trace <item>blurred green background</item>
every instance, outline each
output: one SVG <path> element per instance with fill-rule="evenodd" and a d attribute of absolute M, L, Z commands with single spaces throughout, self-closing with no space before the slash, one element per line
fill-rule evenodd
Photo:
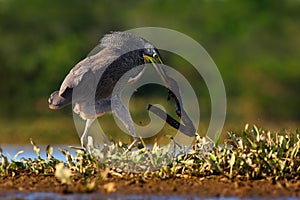
<path fill-rule="evenodd" d="M 155 26 L 173 29 L 184 33 L 196 40 L 207 50 L 219 68 L 224 81 L 228 98 L 227 118 L 224 130 L 241 130 L 245 123 L 254 123 L 270 129 L 295 129 L 299 127 L 300 119 L 300 1 L 294 0 L 285 1 L 261 0 L 251 0 L 247 1 L 231 0 L 176 1 L 170 0 L 160 1 L 156 0 L 134 1 L 112 1 L 74 0 L 70 1 L 52 0 L 32 0 L 28 1 L 20 0 L 0 0 L 0 7 L 0 126 L 0 143 L 28 143 L 30 137 L 39 143 L 80 143 L 73 122 L 71 107 L 58 111 L 52 111 L 48 109 L 47 100 L 50 93 L 59 88 L 60 84 L 65 76 L 74 65 L 86 56 L 104 34 L 113 31 L 120 31 L 140 27 Z M 201 96 L 201 116 L 203 120 L 203 127 L 199 128 L 205 130 L 209 117 L 209 97 L 202 83 L 196 84 Z M 182 68 L 184 74 L 189 76 L 191 68 L 183 67 L 186 63 L 178 58 L 166 55 L 166 65 Z M 103 117 L 103 125 L 109 129 L 113 126 L 112 117 Z M 135 103 L 143 102 L 140 95 Z M 197 81 L 196 77 L 190 76 L 191 81 Z"/>

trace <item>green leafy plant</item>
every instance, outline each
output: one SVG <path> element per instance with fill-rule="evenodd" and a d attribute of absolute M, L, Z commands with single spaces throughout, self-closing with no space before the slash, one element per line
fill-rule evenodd
<path fill-rule="evenodd" d="M 129 177 L 136 177 L 144 179 L 155 177 L 163 179 L 173 177 L 185 177 L 196 176 L 200 177 L 212 175 L 221 175 L 231 179 L 235 178 L 250 179 L 274 178 L 275 180 L 280 179 L 299 179 L 300 171 L 300 137 L 298 131 L 294 132 L 272 133 L 258 128 L 254 125 L 250 130 L 248 124 L 238 136 L 236 133 L 229 132 L 228 137 L 224 143 L 217 144 L 207 139 L 197 136 L 195 143 L 189 152 L 175 150 L 175 144 L 170 143 L 169 145 L 161 147 L 156 144 L 151 148 L 144 146 L 145 148 L 128 151 L 126 145 L 121 143 L 114 144 L 104 147 L 101 151 L 97 149 L 91 149 L 93 157 L 83 149 L 76 147 L 69 147 L 77 150 L 75 155 L 71 154 L 68 149 L 58 149 L 67 158 L 64 162 L 53 157 L 53 149 L 50 145 L 46 147 L 46 159 L 40 157 L 40 149 L 31 139 L 31 143 L 38 158 L 25 158 L 17 159 L 23 152 L 18 152 L 14 157 L 10 159 L 5 156 L 0 147 L 0 176 L 15 176 L 24 173 L 44 174 L 56 176 L 60 180 L 62 184 L 72 184 L 75 180 L 85 182 L 85 192 L 94 190 L 97 184 L 103 180 L 109 175 L 119 178 Z"/>

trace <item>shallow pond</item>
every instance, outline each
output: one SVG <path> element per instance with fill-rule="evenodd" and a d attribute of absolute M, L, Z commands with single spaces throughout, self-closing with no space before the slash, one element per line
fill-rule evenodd
<path fill-rule="evenodd" d="M 3 155 L 10 159 L 13 159 L 16 154 L 21 151 L 23 151 L 23 153 L 22 153 L 17 156 L 17 160 L 21 159 L 22 157 L 27 158 L 37 158 L 37 154 L 34 152 L 33 147 L 32 145 L 13 145 L 3 144 L 5 145 L 0 145 L 3 151 Z M 57 149 L 59 148 L 63 149 L 67 149 L 70 153 L 75 155 L 75 150 L 73 149 L 68 148 L 68 146 L 77 146 L 75 145 L 53 145 L 53 155 L 56 159 L 60 160 L 65 161 L 65 156 Z M 47 145 L 39 145 L 40 151 L 40 155 L 42 158 L 46 158 L 46 149 Z"/>

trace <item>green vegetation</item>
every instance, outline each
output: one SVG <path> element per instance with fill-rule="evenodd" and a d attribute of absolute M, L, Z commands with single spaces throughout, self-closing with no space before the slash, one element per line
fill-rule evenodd
<path fill-rule="evenodd" d="M 38 157 L 34 159 L 28 158 L 16 159 L 21 155 L 17 154 L 14 159 L 9 160 L 0 152 L 1 159 L 0 168 L 0 176 L 14 176 L 25 173 L 30 174 L 41 174 L 55 176 L 64 184 L 71 184 L 75 181 L 82 180 L 86 185 L 86 191 L 92 191 L 97 181 L 99 182 L 109 175 L 117 178 L 154 177 L 163 179 L 174 177 L 192 177 L 190 176 L 203 177 L 213 175 L 220 175 L 232 179 L 244 179 L 248 180 L 259 179 L 272 179 L 276 180 L 281 179 L 299 179 L 300 163 L 300 140 L 298 131 L 294 133 L 290 132 L 281 134 L 263 130 L 254 126 L 250 129 L 247 124 L 245 130 L 237 136 L 235 133 L 229 133 L 229 139 L 222 145 L 205 141 L 205 139 L 198 137 L 192 149 L 187 153 L 178 153 L 175 157 L 170 150 L 172 145 L 161 147 L 155 146 L 152 150 L 145 148 L 133 151 L 127 151 L 123 144 L 116 144 L 109 146 L 101 153 L 97 150 L 93 151 L 95 156 L 91 156 L 81 149 L 77 149 L 76 155 L 71 155 L 68 150 L 60 150 L 66 157 L 66 162 L 58 160 L 52 156 L 53 148 L 49 146 L 47 148 L 47 159 L 40 158 L 39 147 L 32 141 L 33 148 Z M 100 158 L 98 157 L 103 155 L 106 159 Z"/>
<path fill-rule="evenodd" d="M 30 2 L 18 0 L 0 1 L 0 59 L 1 63 L 0 70 L 0 142 L 24 143 L 31 137 L 42 143 L 52 143 L 53 134 L 60 132 L 64 136 L 61 141 L 65 143 L 74 142 L 74 127 L 72 123 L 70 108 L 55 112 L 48 110 L 47 99 L 50 93 L 58 88 L 64 77 L 73 66 L 87 55 L 105 33 L 117 30 L 125 30 L 138 27 L 153 26 L 169 28 L 185 33 L 203 45 L 216 63 L 224 80 L 228 99 L 228 106 L 226 128 L 232 130 L 239 130 L 238 124 L 250 122 L 277 129 L 299 127 L 300 77 L 299 59 L 300 47 L 300 2 L 291 0 L 281 1 L 263 0 L 241 1 L 236 0 L 186 1 L 163 1 L 155 0 L 133 1 L 81 1 L 77 0 L 71 1 L 48 0 L 44 1 L 32 0 Z M 163 53 L 167 65 L 171 66 L 178 70 L 188 78 L 200 96 L 201 119 L 207 122 L 210 117 L 210 98 L 205 84 L 202 80 L 185 61 L 176 56 Z M 59 126 L 49 125 L 45 134 L 45 126 L 24 126 L 35 122 L 42 124 L 58 122 Z M 23 136 L 13 141 L 9 140 L 11 134 Z M 64 127 L 60 125 L 66 118 L 70 119 Z M 137 97 L 144 98 L 145 93 Z M 113 121 L 108 125 L 112 127 Z M 72 134 L 68 131 L 73 130 Z"/>

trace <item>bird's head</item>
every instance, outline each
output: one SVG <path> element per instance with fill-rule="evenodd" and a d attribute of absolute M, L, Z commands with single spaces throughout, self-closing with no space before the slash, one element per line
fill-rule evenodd
<path fill-rule="evenodd" d="M 163 64 L 163 62 L 160 55 L 158 51 L 152 44 L 148 43 L 147 44 L 146 42 L 145 47 L 143 50 L 143 56 L 145 63 L 152 63 Z"/>
<path fill-rule="evenodd" d="M 151 63 L 166 85 L 168 88 L 169 86 L 168 78 L 167 76 L 161 65 L 163 65 L 163 62 L 161 57 L 158 51 L 154 46 L 149 43 L 146 43 L 145 47 L 143 50 L 143 58 L 145 63 Z"/>

